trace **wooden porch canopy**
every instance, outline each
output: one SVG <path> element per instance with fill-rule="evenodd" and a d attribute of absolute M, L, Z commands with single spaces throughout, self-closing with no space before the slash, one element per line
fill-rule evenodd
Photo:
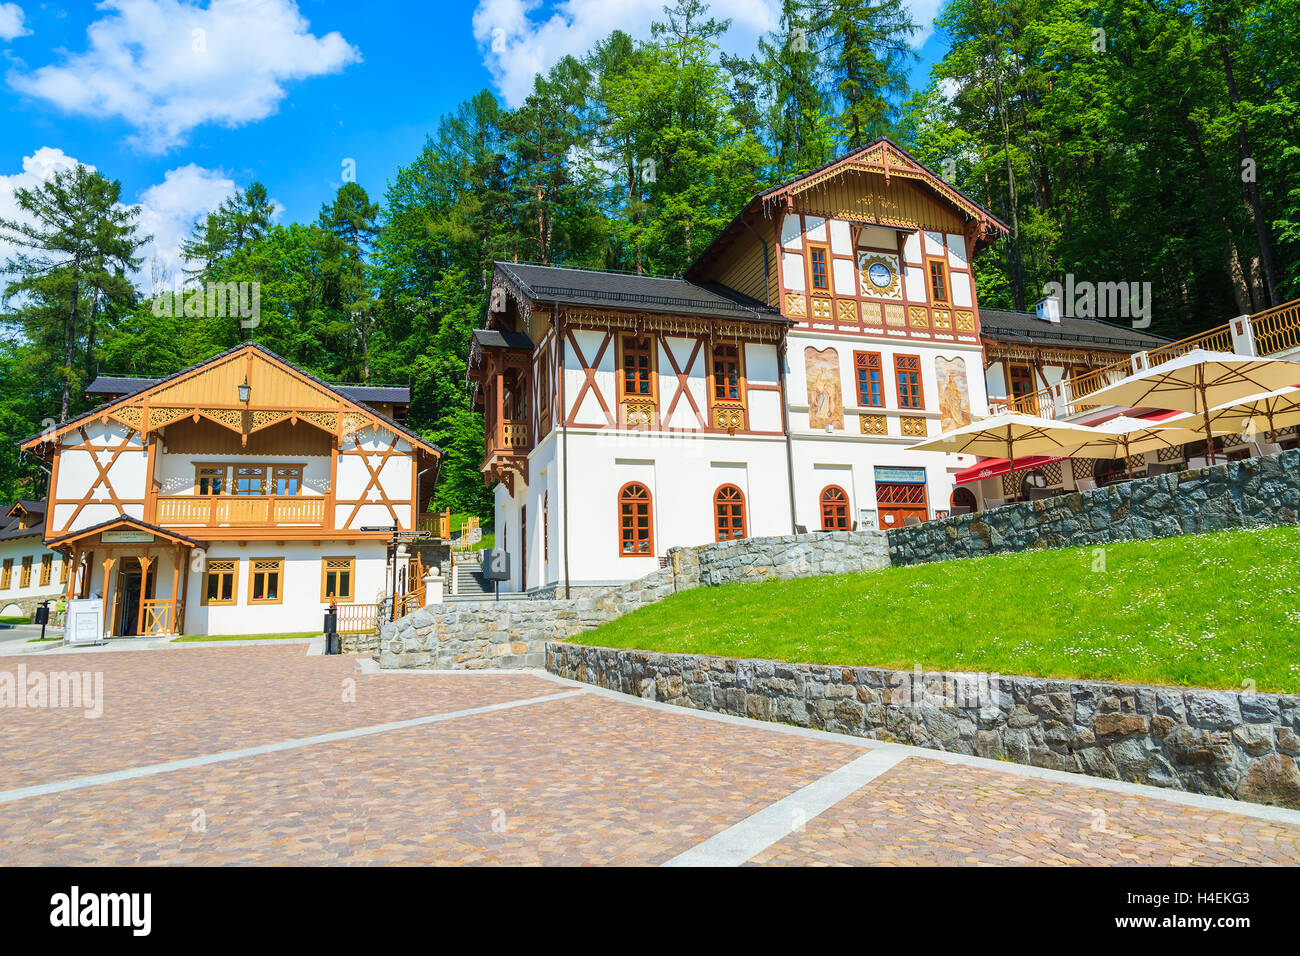
<path fill-rule="evenodd" d="M 256 343 L 245 343 L 124 397 L 72 419 L 47 432 L 23 441 L 21 449 L 50 456 L 62 435 L 98 420 L 105 424 L 112 419 L 145 436 L 187 418 L 197 423 L 202 418 L 239 434 L 245 446 L 249 435 L 286 421 L 294 425 L 304 423 L 332 435 L 336 441 L 358 430 L 378 426 L 400 434 L 420 453 L 440 460 L 442 451 L 391 420 L 355 401 Z"/>
<path fill-rule="evenodd" d="M 99 553 L 104 572 L 103 596 L 104 606 L 103 628 L 107 632 L 114 603 L 110 598 L 113 565 L 120 560 L 134 558 L 139 562 L 141 581 L 136 620 L 139 634 L 178 634 L 183 632 L 184 604 L 182 597 L 188 583 L 189 563 L 184 560 L 186 550 L 198 546 L 194 539 L 130 517 L 120 516 L 87 528 L 56 537 L 46 543 L 47 549 L 60 551 L 71 564 L 65 597 L 68 601 L 85 592 L 90 578 L 82 569 L 82 561 Z M 150 597 L 146 586 L 150 565 L 159 559 L 159 546 L 172 549 L 174 556 L 170 600 Z M 122 531 L 121 540 L 105 540 L 104 534 Z"/>

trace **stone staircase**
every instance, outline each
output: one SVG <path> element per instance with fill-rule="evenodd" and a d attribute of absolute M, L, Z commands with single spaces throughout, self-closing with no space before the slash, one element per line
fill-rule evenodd
<path fill-rule="evenodd" d="M 454 588 L 449 585 L 444 593 L 444 602 L 476 602 L 497 600 L 494 583 L 486 579 L 482 564 L 484 551 L 470 552 L 457 552 L 455 563 L 456 584 Z M 511 592 L 500 594 L 501 602 L 524 599 L 524 595 Z"/>

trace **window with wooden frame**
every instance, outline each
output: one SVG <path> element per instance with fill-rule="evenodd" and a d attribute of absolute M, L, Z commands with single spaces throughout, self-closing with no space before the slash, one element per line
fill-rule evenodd
<path fill-rule="evenodd" d="M 1008 369 L 1008 381 L 1011 397 L 1018 400 L 1035 391 L 1033 370 L 1029 366 L 1021 364 L 1009 364 Z"/>
<path fill-rule="evenodd" d="M 203 589 L 201 604 L 206 605 L 232 605 L 236 603 L 236 588 L 239 559 L 208 559 L 204 571 Z"/>
<path fill-rule="evenodd" d="M 282 593 L 284 558 L 256 558 L 251 560 L 249 580 L 249 604 L 277 604 L 282 602 Z"/>
<path fill-rule="evenodd" d="M 715 524 L 715 539 L 720 542 L 738 539 L 746 537 L 745 503 L 743 492 L 738 486 L 728 484 L 719 487 L 715 493 L 714 502 Z"/>
<path fill-rule="evenodd" d="M 301 494 L 304 466 L 300 465 L 291 466 L 285 465 L 273 466 L 273 482 L 272 487 L 274 495 L 285 496 L 296 496 Z"/>
<path fill-rule="evenodd" d="M 66 556 L 62 556 L 60 562 L 60 584 L 65 585 L 68 583 L 71 565 L 70 559 Z"/>
<path fill-rule="evenodd" d="M 199 495 L 219 495 L 223 493 L 225 486 L 225 479 L 226 467 L 221 465 L 197 465 L 196 470 L 195 486 Z"/>
<path fill-rule="evenodd" d="M 623 397 L 641 397 L 648 398 L 653 396 L 654 350 L 654 341 L 650 336 L 622 336 L 620 343 L 621 357 L 621 391 Z"/>
<path fill-rule="evenodd" d="M 232 494 L 253 496 L 266 494 L 266 466 L 235 466 L 233 469 Z"/>
<path fill-rule="evenodd" d="M 895 355 L 894 360 L 898 393 L 898 404 L 900 409 L 923 410 L 924 404 L 922 391 L 920 358 L 916 355 L 900 355 Z"/>
<path fill-rule="evenodd" d="M 321 600 L 327 602 L 349 603 L 354 601 L 355 571 L 355 557 L 327 557 L 322 559 L 322 577 Z"/>
<path fill-rule="evenodd" d="M 854 351 L 858 404 L 862 407 L 884 407 L 885 403 L 883 389 L 883 368 L 881 354 L 877 352 Z"/>
<path fill-rule="evenodd" d="M 712 348 L 712 390 L 714 399 L 722 401 L 740 401 L 742 397 L 742 385 L 743 373 L 740 346 L 735 344 L 718 344 Z"/>
<path fill-rule="evenodd" d="M 829 251 L 827 247 L 809 244 L 808 251 L 809 287 L 810 291 L 826 291 L 830 290 L 829 269 Z"/>
<path fill-rule="evenodd" d="M 837 485 L 830 485 L 823 489 L 820 496 L 822 531 L 850 530 L 848 497 L 844 489 Z"/>
<path fill-rule="evenodd" d="M 41 570 L 39 582 L 40 586 L 43 587 L 50 585 L 52 574 L 53 555 L 48 553 L 41 556 Z"/>
<path fill-rule="evenodd" d="M 927 269 L 931 303 L 938 305 L 950 304 L 950 280 L 947 263 L 942 259 L 927 259 Z"/>
<path fill-rule="evenodd" d="M 3 565 L 0 569 L 0 589 L 9 589 L 12 582 L 12 578 L 13 558 L 8 558 L 3 560 Z"/>
<path fill-rule="evenodd" d="M 644 484 L 632 482 L 621 487 L 619 494 L 619 556 L 649 556 L 653 554 L 652 511 L 651 495 Z"/>
<path fill-rule="evenodd" d="M 22 558 L 20 582 L 19 587 L 24 588 L 30 587 L 31 583 L 33 560 L 33 556 L 26 556 Z"/>

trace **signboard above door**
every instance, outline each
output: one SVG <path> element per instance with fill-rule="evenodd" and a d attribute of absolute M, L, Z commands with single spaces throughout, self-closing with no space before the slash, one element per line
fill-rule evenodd
<path fill-rule="evenodd" d="M 146 531 L 128 529 L 103 531 L 100 537 L 103 543 L 152 543 L 155 539 L 155 535 Z"/>

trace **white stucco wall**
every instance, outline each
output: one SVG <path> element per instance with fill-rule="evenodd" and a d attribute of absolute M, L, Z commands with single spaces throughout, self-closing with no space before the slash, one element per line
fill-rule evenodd
<path fill-rule="evenodd" d="M 143 504 L 124 504 L 120 511 L 102 482 L 96 483 L 100 476 L 95 459 L 107 470 L 108 481 L 118 499 L 138 499 L 142 502 L 146 496 L 147 450 L 140 437 L 125 426 L 111 420 L 106 425 L 94 420 L 83 427 L 95 452 L 68 447 L 84 443 L 79 430 L 71 432 L 61 437 L 57 481 L 48 522 L 52 534 L 66 533 L 98 524 L 123 514 L 143 519 Z M 90 501 L 78 512 L 78 502 L 91 492 Z M 125 442 L 127 447 L 114 459 L 115 449 Z M 77 519 L 69 525 L 74 513 Z"/>

